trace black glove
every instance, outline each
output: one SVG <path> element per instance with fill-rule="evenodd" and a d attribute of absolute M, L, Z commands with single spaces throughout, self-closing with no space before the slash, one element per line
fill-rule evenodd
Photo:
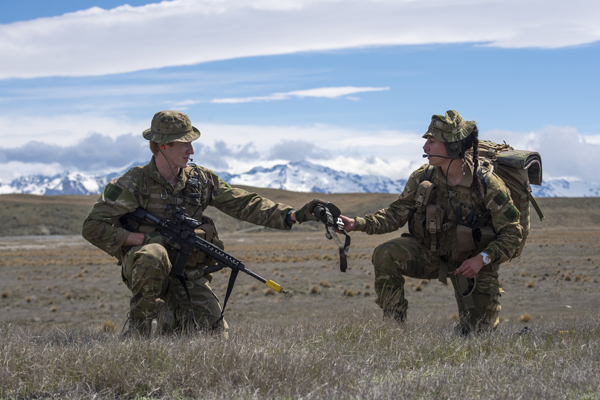
<path fill-rule="evenodd" d="M 302 223 L 310 220 L 313 221 L 319 220 L 312 213 L 314 208 L 318 205 L 323 205 L 327 202 L 319 199 L 313 199 L 313 200 L 304 205 L 303 207 L 295 212 L 296 221 L 301 224 Z"/>

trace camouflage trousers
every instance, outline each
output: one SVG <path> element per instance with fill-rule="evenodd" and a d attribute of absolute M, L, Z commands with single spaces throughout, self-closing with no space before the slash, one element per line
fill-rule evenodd
<path fill-rule="evenodd" d="M 126 254 L 122 261 L 122 270 L 123 280 L 132 293 L 130 301 L 130 312 L 135 317 L 144 320 L 155 318 L 157 313 L 157 305 L 156 301 L 159 297 L 165 302 L 175 318 L 173 329 L 178 330 L 190 329 L 194 327 L 192 312 L 201 328 L 207 329 L 213 326 L 222 313 L 218 298 L 213 292 L 207 279 L 203 274 L 201 266 L 185 269 L 184 276 L 191 300 L 191 307 L 184 287 L 179 279 L 170 275 L 171 265 L 166 248 L 159 244 L 149 244 L 142 246 L 135 246 Z M 221 321 L 219 329 L 226 328 L 226 323 Z"/>
<path fill-rule="evenodd" d="M 405 297 L 405 276 L 418 279 L 439 279 L 440 266 L 445 262 L 437 255 L 431 252 L 417 240 L 413 235 L 405 235 L 382 244 L 375 249 L 372 258 L 375 274 L 375 289 L 377 296 L 376 303 L 384 310 L 384 315 L 404 319 L 408 309 L 408 302 Z M 461 333 L 466 334 L 472 331 L 483 331 L 495 329 L 499 321 L 498 317 L 501 307 L 499 302 L 500 292 L 500 286 L 498 280 L 498 264 L 491 264 L 483 267 L 476 277 L 476 284 L 471 296 L 475 308 L 468 308 L 459 289 L 456 277 L 450 273 L 448 277 L 453 285 L 459 313 L 459 324 L 456 329 Z M 452 271 L 457 268 L 452 264 L 448 271 Z"/>

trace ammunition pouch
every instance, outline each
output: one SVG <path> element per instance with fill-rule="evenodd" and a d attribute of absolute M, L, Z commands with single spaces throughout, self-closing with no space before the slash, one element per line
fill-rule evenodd
<path fill-rule="evenodd" d="M 427 230 L 427 234 L 425 236 L 425 244 L 429 247 L 432 252 L 436 252 L 438 249 L 438 235 L 442 230 L 442 222 L 444 215 L 443 211 L 438 205 L 434 204 L 429 204 L 426 208 L 426 217 L 425 226 Z"/>
<path fill-rule="evenodd" d="M 476 252 L 477 254 L 483 251 L 490 243 L 496 239 L 496 234 L 492 226 L 485 226 L 474 230 L 473 234 L 478 244 Z"/>
<path fill-rule="evenodd" d="M 476 246 L 472 228 L 462 225 L 457 225 L 457 240 L 460 252 L 470 252 L 476 249 Z"/>
<path fill-rule="evenodd" d="M 453 249 L 452 254 L 452 260 L 461 262 L 484 250 L 490 243 L 496 239 L 496 234 L 492 226 L 486 226 L 474 229 L 468 226 L 462 225 L 458 225 L 457 228 L 456 245 Z"/>
<path fill-rule="evenodd" d="M 423 181 L 418 186 L 416 194 L 416 200 L 415 204 L 416 208 L 415 214 L 412 218 L 411 225 L 411 233 L 418 237 L 420 241 L 424 242 L 430 248 L 430 240 L 426 240 L 429 236 L 429 218 L 427 214 L 427 208 L 435 201 L 437 193 L 437 188 L 431 181 Z"/>

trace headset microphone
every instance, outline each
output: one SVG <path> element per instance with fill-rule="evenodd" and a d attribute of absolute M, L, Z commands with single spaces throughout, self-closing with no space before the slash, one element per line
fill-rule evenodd
<path fill-rule="evenodd" d="M 448 159 L 453 159 L 452 157 L 448 157 L 439 155 L 429 155 L 425 154 L 421 157 L 425 158 L 432 157 L 438 157 Z"/>

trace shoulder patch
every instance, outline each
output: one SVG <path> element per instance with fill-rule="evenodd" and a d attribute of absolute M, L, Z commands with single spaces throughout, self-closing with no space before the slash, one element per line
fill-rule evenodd
<path fill-rule="evenodd" d="M 519 216 L 519 213 L 517 209 L 513 204 L 509 204 L 509 205 L 506 209 L 503 214 L 510 222 L 513 222 L 517 220 Z"/>
<path fill-rule="evenodd" d="M 123 188 L 120 187 L 113 184 L 109 184 L 106 189 L 105 198 L 113 202 L 115 202 L 122 192 Z"/>
<path fill-rule="evenodd" d="M 503 192 L 501 191 L 496 194 L 496 195 L 493 199 L 494 202 L 500 206 L 503 205 L 507 198 L 507 195 Z"/>

